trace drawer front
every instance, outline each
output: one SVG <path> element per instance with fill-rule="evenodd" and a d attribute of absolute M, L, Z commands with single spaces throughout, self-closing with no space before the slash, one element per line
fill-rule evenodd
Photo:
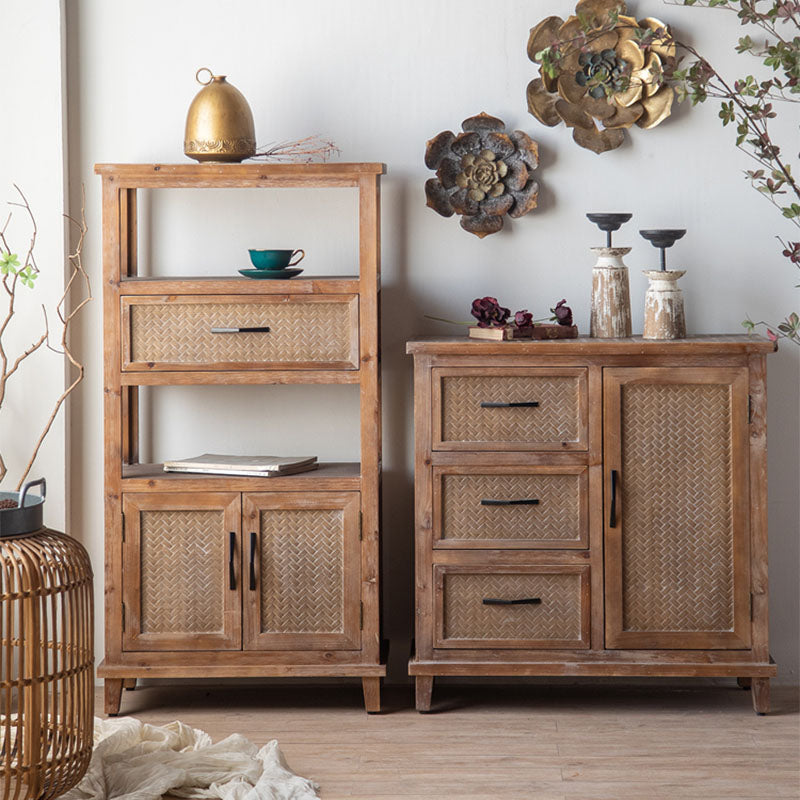
<path fill-rule="evenodd" d="M 433 368 L 433 450 L 520 450 L 563 451 L 586 450 L 588 446 L 587 381 L 587 368 L 514 368 Z"/>
<path fill-rule="evenodd" d="M 589 648 L 590 606 L 589 566 L 473 566 L 435 565 L 434 569 L 435 603 L 435 648 L 536 649 Z"/>
<path fill-rule="evenodd" d="M 260 368 L 266 365 L 278 365 L 284 369 L 358 369 L 358 300 L 356 295 L 297 296 L 278 295 L 274 296 L 232 296 L 122 297 L 123 333 L 122 370 L 239 369 Z M 211 329 L 234 329 L 238 328 L 261 328 L 257 331 L 215 332 Z"/>
<path fill-rule="evenodd" d="M 434 468 L 434 548 L 513 548 L 584 549 L 588 547 L 588 472 L 586 467 L 483 467 L 450 466 Z"/>

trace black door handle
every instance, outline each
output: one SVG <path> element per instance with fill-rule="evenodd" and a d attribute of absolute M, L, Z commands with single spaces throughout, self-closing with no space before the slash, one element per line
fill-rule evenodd
<path fill-rule="evenodd" d="M 500 605 L 504 606 L 509 605 L 537 605 L 542 603 L 541 599 L 537 597 L 532 598 L 510 599 L 483 598 L 482 603 L 485 605 Z"/>
<path fill-rule="evenodd" d="M 479 404 L 481 408 L 512 408 L 535 407 L 540 406 L 538 401 L 503 402 L 483 401 Z"/>
<path fill-rule="evenodd" d="M 235 591 L 236 589 L 235 554 L 236 533 L 232 530 L 229 534 L 229 590 Z"/>
<path fill-rule="evenodd" d="M 255 532 L 250 532 L 250 550 L 249 573 L 249 587 L 251 591 L 256 591 L 255 559 L 255 555 L 257 542 L 257 537 Z"/>
<path fill-rule="evenodd" d="M 611 498 L 610 509 L 609 528 L 615 528 L 617 523 L 617 500 L 618 478 L 618 471 L 612 468 L 611 473 Z"/>
<path fill-rule="evenodd" d="M 533 505 L 539 505 L 539 499 L 532 498 L 530 499 L 512 499 L 508 500 L 502 499 L 482 499 L 479 503 L 483 506 L 510 506 Z"/>

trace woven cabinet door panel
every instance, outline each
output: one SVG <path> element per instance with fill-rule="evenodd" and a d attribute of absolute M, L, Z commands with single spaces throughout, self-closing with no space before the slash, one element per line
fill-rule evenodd
<path fill-rule="evenodd" d="M 433 414 L 433 450 L 530 450 L 561 451 L 583 450 L 587 449 L 587 374 L 584 368 L 567 369 L 505 368 L 433 368 L 434 409 Z"/>
<path fill-rule="evenodd" d="M 215 649 L 239 649 L 241 645 L 239 604 L 239 589 L 236 577 L 230 575 L 229 566 L 237 548 L 240 510 L 239 494 L 175 494 L 124 495 L 126 530 L 123 588 L 125 608 L 125 650 L 158 649 L 178 650 L 211 647 Z"/>
<path fill-rule="evenodd" d="M 621 585 L 609 589 L 619 591 L 620 605 L 615 640 L 632 646 L 673 647 L 740 646 L 747 633 L 741 606 L 747 591 L 747 518 L 743 432 L 746 398 L 738 370 L 719 370 L 717 375 L 688 370 L 651 370 L 647 380 L 623 380 L 619 387 L 619 450 L 612 458 L 618 458 L 621 550 L 613 553 L 621 569 Z"/>
<path fill-rule="evenodd" d="M 359 497 L 357 493 L 310 493 L 301 497 L 262 494 L 245 496 L 246 535 L 249 540 L 245 573 L 249 580 L 245 601 L 247 638 L 246 647 L 256 649 L 315 649 L 319 647 L 353 649 L 359 646 L 356 616 L 360 617 L 358 515 Z"/>
<path fill-rule="evenodd" d="M 129 338 L 124 345 L 123 362 L 125 369 L 188 369 L 200 367 L 218 369 L 258 367 L 267 364 L 280 364 L 287 368 L 320 367 L 353 369 L 357 367 L 358 342 L 357 321 L 357 299 L 351 295 L 319 297 L 230 298 L 196 297 L 181 298 L 177 301 L 166 298 L 124 298 L 124 309 L 129 318 Z M 213 332 L 213 328 L 265 328 L 265 331 Z"/>
<path fill-rule="evenodd" d="M 435 569 L 436 604 L 436 648 L 588 648 L 589 598 L 589 568 L 581 566 L 560 566 L 467 567 L 436 565 Z"/>
<path fill-rule="evenodd" d="M 500 467 L 449 466 L 434 468 L 434 547 L 477 548 L 586 548 L 588 544 L 588 483 L 586 467 Z"/>

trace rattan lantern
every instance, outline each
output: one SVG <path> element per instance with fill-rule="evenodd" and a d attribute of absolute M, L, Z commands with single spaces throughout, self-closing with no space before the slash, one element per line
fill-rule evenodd
<path fill-rule="evenodd" d="M 0 800 L 46 800 L 57 797 L 76 785 L 86 771 L 92 753 L 94 701 L 92 568 L 86 550 L 72 537 L 44 528 L 32 533 L 0 538 L 0 737 Z"/>

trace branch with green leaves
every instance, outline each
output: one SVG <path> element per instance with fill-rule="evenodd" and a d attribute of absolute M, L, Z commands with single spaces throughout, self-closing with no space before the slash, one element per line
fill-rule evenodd
<path fill-rule="evenodd" d="M 788 158 L 770 133 L 769 123 L 777 117 L 779 104 L 800 102 L 800 2 L 796 0 L 665 0 L 668 4 L 725 9 L 736 13 L 742 25 L 755 27 L 765 39 L 757 43 L 751 34 L 740 37 L 735 48 L 736 52 L 757 58 L 767 71 L 767 77 L 761 80 L 750 74 L 730 82 L 704 58 L 698 50 L 677 38 L 666 28 L 655 30 L 630 26 L 640 48 L 645 52 L 655 41 L 672 43 L 680 57 L 666 62 L 662 71 L 651 78 L 659 86 L 671 86 L 678 101 L 690 101 L 694 106 L 713 98 L 720 101 L 719 116 L 724 127 L 735 126 L 735 146 L 757 163 L 757 168 L 744 171 L 746 179 L 779 210 L 783 218 L 800 228 L 800 186 L 792 171 L 793 152 Z M 611 11 L 600 18 L 578 17 L 580 31 L 536 53 L 534 58 L 551 78 L 557 77 L 567 57 L 573 53 L 592 54 L 592 46 L 612 30 L 624 28 L 619 11 Z M 763 326 L 772 340 L 785 338 L 800 345 L 800 324 L 797 313 L 792 312 L 780 323 L 753 322 L 749 318 L 742 323 L 750 332 Z M 607 75 L 600 69 L 592 97 L 599 98 L 627 90 L 625 69 L 616 75 Z M 800 269 L 800 242 L 778 238 L 782 248 L 782 254 Z"/>

